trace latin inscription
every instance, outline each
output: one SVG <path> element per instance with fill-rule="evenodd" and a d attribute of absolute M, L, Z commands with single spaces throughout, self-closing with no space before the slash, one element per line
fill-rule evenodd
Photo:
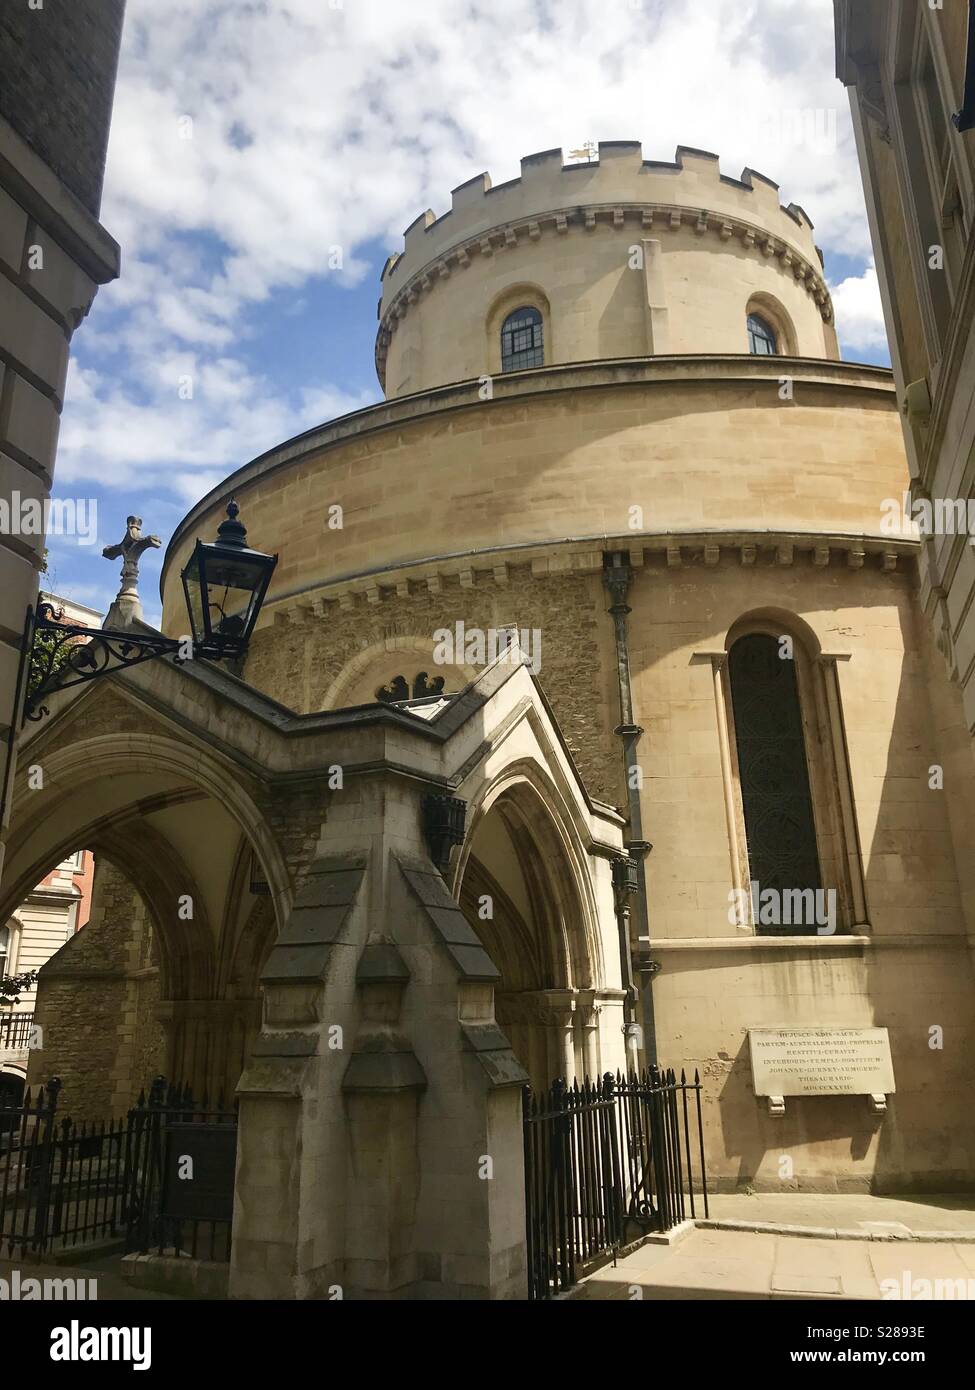
<path fill-rule="evenodd" d="M 764 1028 L 749 1030 L 749 1038 L 754 1092 L 760 1096 L 794 1096 L 824 1094 L 891 1094 L 895 1089 L 888 1034 L 885 1028 L 857 1029 Z"/>

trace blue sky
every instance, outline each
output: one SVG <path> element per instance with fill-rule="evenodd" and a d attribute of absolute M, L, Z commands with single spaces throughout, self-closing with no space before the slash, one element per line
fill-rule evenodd
<path fill-rule="evenodd" d="M 117 565 L 102 559 L 101 548 L 120 539 L 130 509 L 164 542 L 193 502 L 245 461 L 304 429 L 381 398 L 372 360 L 380 270 L 407 226 L 425 207 L 445 211 L 451 189 L 486 168 L 496 183 L 517 175 L 521 156 L 558 145 L 567 151 L 590 139 L 642 139 L 645 158 L 672 159 L 677 143 L 713 150 L 731 176 L 748 164 L 780 182 L 782 199 L 807 209 L 823 249 L 845 357 L 889 363 L 845 91 L 833 74 L 832 0 L 480 0 L 424 0 L 421 7 L 385 0 L 129 0 L 101 219 L 123 248 L 122 278 L 100 291 L 88 320 L 75 336 L 57 467 L 56 495 L 98 501 L 98 544 L 51 537 L 49 587 L 105 612 L 117 586 Z M 146 616 L 157 620 L 160 552 L 149 552 L 143 564 Z"/>

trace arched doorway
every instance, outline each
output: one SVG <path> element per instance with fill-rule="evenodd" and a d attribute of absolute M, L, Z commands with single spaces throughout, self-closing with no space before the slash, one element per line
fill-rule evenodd
<path fill-rule="evenodd" d="M 602 966 L 592 904 L 579 863 L 579 849 L 571 826 L 559 814 L 536 775 L 521 772 L 508 776 L 483 799 L 474 818 L 460 869 L 459 903 L 502 976 L 495 992 L 495 1015 L 537 1091 L 561 1077 L 569 1081 L 598 1075 L 603 1066 L 619 1064 L 613 1038 L 600 1038 L 600 1016 L 610 994 L 618 1005 L 619 991 L 602 991 Z"/>

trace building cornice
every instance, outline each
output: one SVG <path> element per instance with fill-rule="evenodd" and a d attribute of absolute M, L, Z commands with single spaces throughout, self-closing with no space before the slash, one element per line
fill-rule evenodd
<path fill-rule="evenodd" d="M 456 581 L 462 591 L 486 584 L 507 588 L 513 568 L 529 568 L 533 579 L 564 575 L 602 573 L 605 553 L 623 550 L 634 570 L 717 569 L 721 564 L 749 568 L 793 568 L 807 563 L 812 568 L 857 571 L 867 567 L 889 574 L 904 572 L 918 557 L 921 542 L 912 538 L 857 533 L 723 530 L 564 537 L 531 544 L 520 543 L 423 558 L 344 575 L 324 583 L 320 581 L 279 594 L 266 601 L 261 626 L 297 624 L 326 618 L 331 607 L 341 610 L 442 593 L 444 586 Z"/>

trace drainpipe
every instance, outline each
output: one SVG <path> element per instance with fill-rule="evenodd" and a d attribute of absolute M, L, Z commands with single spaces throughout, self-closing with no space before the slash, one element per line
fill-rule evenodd
<path fill-rule="evenodd" d="M 617 914 L 621 939 L 621 961 L 626 999 L 624 1003 L 624 1029 L 629 1050 L 632 1038 L 642 1027 L 645 1062 L 650 1065 L 657 1065 L 657 1045 L 651 980 L 659 968 L 659 963 L 649 959 L 650 932 L 645 867 L 645 858 L 653 847 L 643 836 L 640 788 L 630 771 L 638 765 L 638 742 L 644 730 L 634 722 L 633 716 L 626 619 L 631 610 L 626 600 L 633 572 L 623 552 L 604 554 L 604 579 L 613 601 L 608 610 L 614 621 L 619 695 L 620 721 L 614 732 L 621 740 L 628 805 L 629 836 L 626 847 L 633 868 L 626 872 L 614 871 L 614 884 L 617 888 Z M 633 944 L 629 928 L 632 915 L 635 919 L 637 935 L 646 945 L 639 958 L 640 987 L 635 986 L 633 974 Z M 620 905 L 629 893 L 635 900 L 634 911 Z M 634 1018 L 637 999 L 640 1004 L 642 1024 L 638 1026 Z"/>

